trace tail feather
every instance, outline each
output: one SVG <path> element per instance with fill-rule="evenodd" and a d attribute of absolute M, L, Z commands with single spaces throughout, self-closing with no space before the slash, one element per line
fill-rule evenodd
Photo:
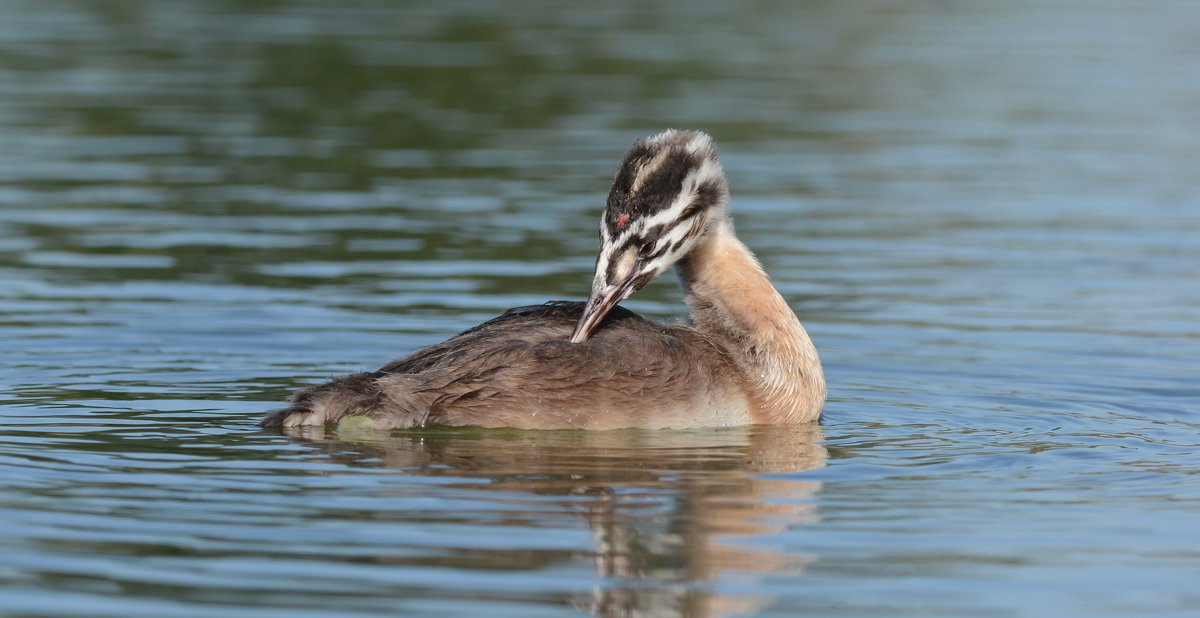
<path fill-rule="evenodd" d="M 263 428 L 281 428 L 308 425 L 324 425 L 323 413 L 318 420 L 316 411 L 300 406 L 290 406 L 269 411 L 257 424 Z"/>
<path fill-rule="evenodd" d="M 258 424 L 264 428 L 280 428 L 334 424 L 348 416 L 364 416 L 373 419 L 377 428 L 401 428 L 424 424 L 429 412 L 429 405 L 418 394 L 412 381 L 412 376 L 383 374 L 376 372 L 349 375 L 327 383 L 303 389 L 295 394 L 289 406 L 268 412 Z"/>

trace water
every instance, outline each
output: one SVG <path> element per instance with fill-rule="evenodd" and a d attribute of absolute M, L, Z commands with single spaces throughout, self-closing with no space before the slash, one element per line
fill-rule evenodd
<path fill-rule="evenodd" d="M 1189 2 L 1018 1 L 988 6 L 960 2 L 669 4 L 371 2 L 3 1 L 0 11 L 0 614 L 15 616 L 163 616 L 486 615 L 1177 616 L 1200 614 L 1200 183 L 1200 8 Z M 826 366 L 831 394 L 821 426 L 680 432 L 537 432 L 446 430 L 377 434 L 262 434 L 253 421 L 299 386 L 373 367 L 515 306 L 587 293 L 599 208 L 619 155 L 634 139 L 669 126 L 703 128 L 716 135 L 730 179 L 738 228 L 813 334 Z M 664 319 L 682 311 L 673 283 L 649 286 L 628 306 Z"/>

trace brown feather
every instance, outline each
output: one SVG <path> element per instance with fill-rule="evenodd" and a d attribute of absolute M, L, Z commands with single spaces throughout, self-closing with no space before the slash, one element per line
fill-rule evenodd
<path fill-rule="evenodd" d="M 516 308 L 488 322 L 387 365 L 376 372 L 356 374 L 298 392 L 289 407 L 272 412 L 260 423 L 265 427 L 335 423 L 346 415 L 366 415 L 380 428 L 402 428 L 429 424 L 551 429 L 582 428 L 588 429 L 689 427 L 748 424 L 750 408 L 735 368 L 727 361 L 727 355 L 693 327 L 653 323 L 621 307 L 614 308 L 591 339 L 578 345 L 567 342 L 584 303 L 560 301 L 538 306 Z"/>

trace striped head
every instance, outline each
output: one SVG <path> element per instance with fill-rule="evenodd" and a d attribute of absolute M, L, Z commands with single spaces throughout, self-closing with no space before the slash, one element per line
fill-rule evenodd
<path fill-rule="evenodd" d="M 727 216 L 728 190 L 712 138 L 703 132 L 667 130 L 644 141 L 638 140 L 626 154 L 618 170 L 603 214 L 600 231 L 601 242 L 592 289 L 583 314 L 571 338 L 576 343 L 586 340 L 615 305 L 663 273 L 672 265 L 691 251 L 704 237 L 714 222 Z"/>

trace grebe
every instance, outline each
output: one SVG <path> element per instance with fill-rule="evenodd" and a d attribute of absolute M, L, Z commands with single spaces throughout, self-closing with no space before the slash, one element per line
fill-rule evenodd
<path fill-rule="evenodd" d="M 437 425 L 556 429 L 679 428 L 815 421 L 827 396 L 823 370 L 810 337 L 747 247 L 735 235 L 728 209 L 728 187 L 711 137 L 703 132 L 669 130 L 633 144 L 618 169 L 601 219 L 601 242 L 591 292 L 586 303 L 562 301 L 514 309 L 439 344 L 429 346 L 371 372 L 355 374 L 298 391 L 288 407 L 268 413 L 259 423 L 263 428 L 334 424 L 349 416 L 367 417 L 379 429 Z M 616 305 L 675 264 L 691 317 L 689 325 L 656 324 Z"/>

